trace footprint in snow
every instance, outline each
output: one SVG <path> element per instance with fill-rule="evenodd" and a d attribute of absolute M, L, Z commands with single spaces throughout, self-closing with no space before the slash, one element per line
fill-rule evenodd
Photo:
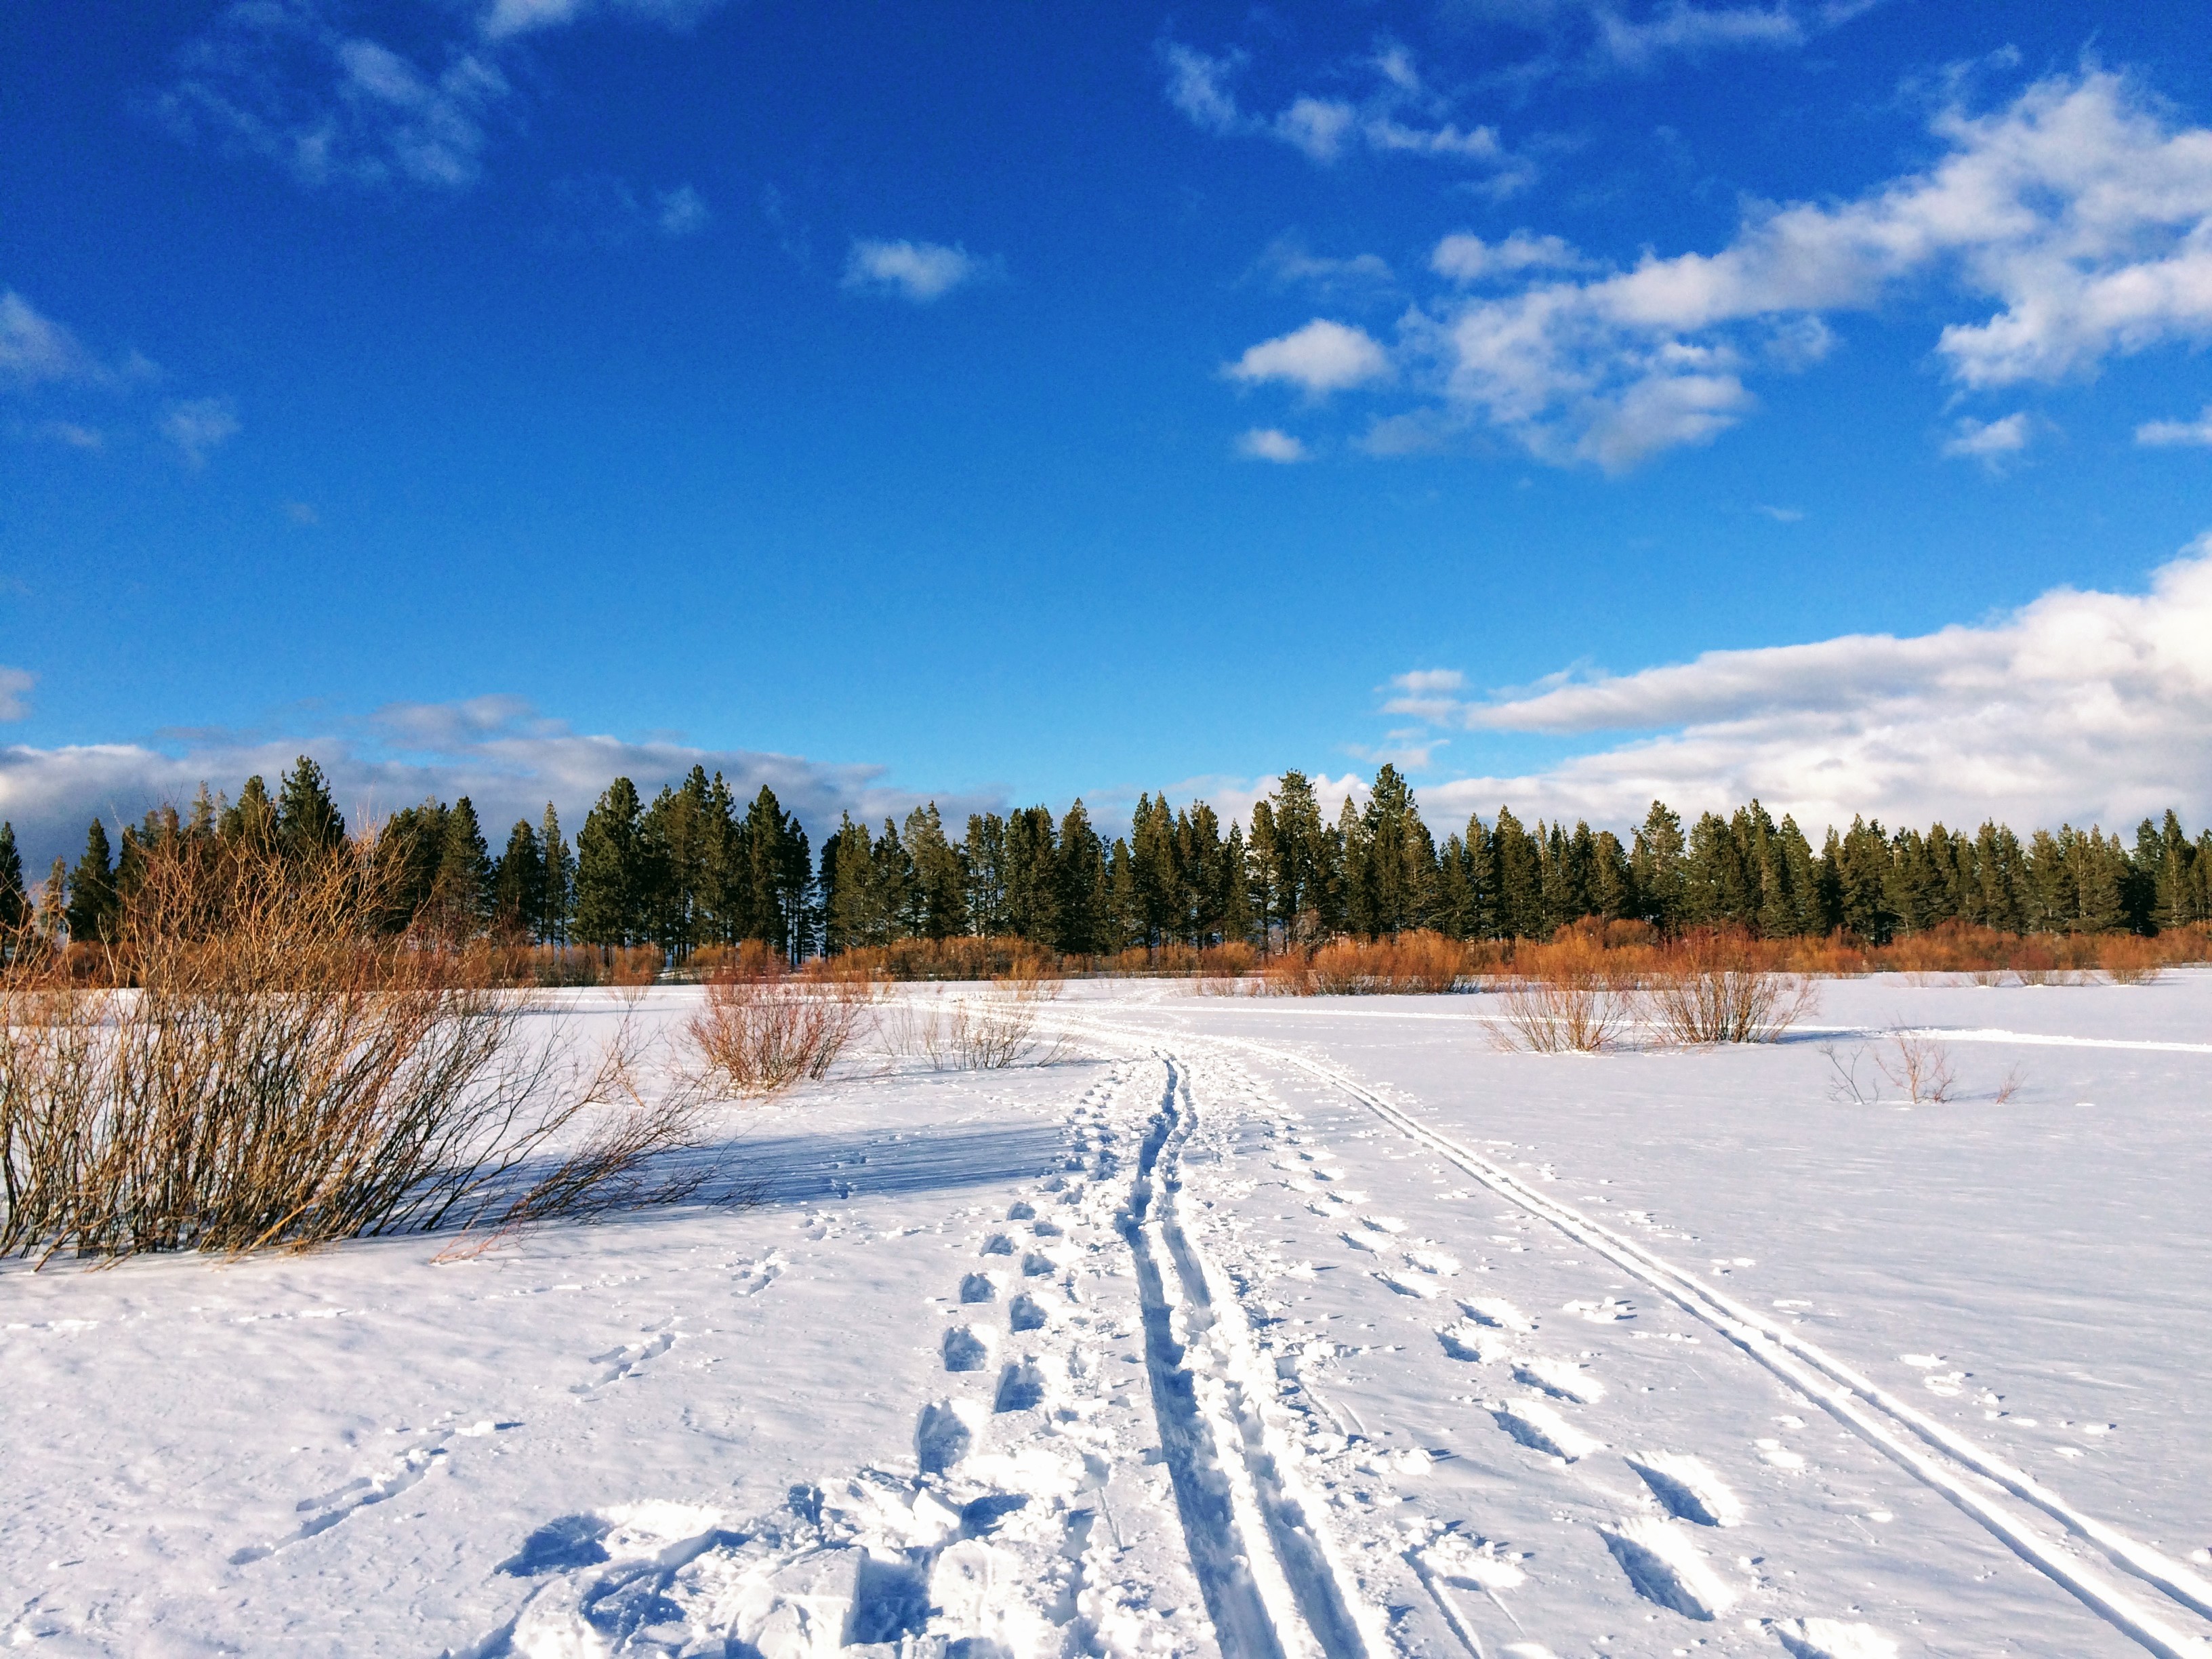
<path fill-rule="evenodd" d="M 1570 1463 L 1602 1448 L 1602 1443 L 1582 1432 L 1550 1403 L 1537 1398 L 1523 1398 L 1489 1407 L 1495 1421 L 1512 1439 L 1532 1449 Z"/>
<path fill-rule="evenodd" d="M 1742 1515 L 1741 1504 L 1731 1490 L 1699 1459 L 1680 1454 L 1647 1453 L 1627 1456 L 1626 1460 L 1671 1517 L 1704 1527 L 1730 1527 L 1739 1523 Z"/>
<path fill-rule="evenodd" d="M 1554 1398 L 1569 1400 L 1580 1404 L 1593 1404 L 1605 1396 L 1606 1386 L 1584 1366 L 1570 1361 L 1545 1358 L 1522 1359 L 1514 1366 L 1514 1378 Z"/>
<path fill-rule="evenodd" d="M 1721 1577 L 1697 1550 L 1686 1533 L 1668 1519 L 1646 1517 L 1599 1530 L 1608 1549 L 1639 1596 L 1692 1620 L 1709 1623 L 1738 1600 L 1738 1591 Z"/>
<path fill-rule="evenodd" d="M 1465 1315 L 1480 1324 L 1522 1333 L 1534 1332 L 1536 1323 L 1510 1302 L 1498 1297 L 1461 1298 L 1459 1304 Z"/>

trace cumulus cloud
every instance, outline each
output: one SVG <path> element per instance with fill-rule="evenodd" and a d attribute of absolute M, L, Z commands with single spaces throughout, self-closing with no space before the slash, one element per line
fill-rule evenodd
<path fill-rule="evenodd" d="M 211 397 L 175 402 L 169 405 L 160 425 L 163 435 L 174 446 L 188 465 L 195 469 L 204 466 L 210 454 L 243 429 L 230 399 Z"/>
<path fill-rule="evenodd" d="M 1940 283 L 1996 310 L 1942 328 L 1935 349 L 1952 380 L 1976 392 L 2087 375 L 2109 357 L 2212 337 L 2212 129 L 2177 127 L 2149 96 L 2118 75 L 2094 70 L 2041 81 L 1992 114 L 1947 108 L 1932 125 L 1947 153 L 1934 165 L 1841 202 L 1756 207 L 1718 252 L 1645 256 L 1631 269 L 1564 278 L 1547 274 L 1573 255 L 1564 241 L 1522 231 L 1494 246 L 1471 237 L 1445 239 L 1431 267 L 1457 283 L 1521 276 L 1506 292 L 1437 301 L 1405 330 L 1409 349 L 1430 363 L 1446 407 L 1511 436 L 1544 460 L 1621 470 L 1666 448 L 1711 441 L 1755 406 L 1747 380 L 1757 372 L 1797 372 L 1820 361 L 1832 344 L 1826 317 L 1875 307 L 1911 283 Z M 1991 445 L 2028 431 L 1993 421 Z"/>
<path fill-rule="evenodd" d="M 1288 145 L 1320 167 L 1333 166 L 1352 152 L 1423 156 L 1471 166 L 1485 174 L 1487 193 L 1503 197 L 1525 185 L 1532 173 L 1526 161 L 1508 152 L 1492 125 L 1462 125 L 1450 117 L 1451 100 L 1426 85 L 1409 50 L 1388 40 L 1351 67 L 1370 88 L 1360 98 L 1297 94 L 1272 116 L 1247 111 L 1240 106 L 1234 83 L 1249 62 L 1243 52 L 1211 53 L 1178 42 L 1164 42 L 1159 49 L 1168 100 L 1200 129 L 1219 137 L 1261 137 Z"/>
<path fill-rule="evenodd" d="M 186 803 L 202 783 L 234 795 L 244 778 L 258 773 L 272 784 L 301 752 L 313 755 L 331 776 L 335 797 L 349 823 L 359 826 L 433 795 L 448 801 L 468 793 L 489 831 L 526 817 L 535 823 L 550 799 L 572 838 L 592 802 L 616 775 L 629 775 L 648 797 L 664 784 L 678 783 L 694 764 L 721 773 L 741 800 L 766 786 L 819 837 L 846 810 L 867 819 L 902 815 L 925 797 L 887 783 L 881 766 L 831 764 L 773 752 L 701 748 L 667 739 L 635 741 L 575 732 L 519 699 L 493 696 L 445 704 L 395 703 L 364 720 L 284 736 L 220 732 L 195 734 L 179 743 L 107 743 L 53 747 L 0 746 L 0 817 L 14 822 L 28 868 L 81 848 L 86 823 L 94 816 L 131 822 L 154 805 Z M 998 797 L 938 794 L 933 798 L 955 823 L 970 811 L 1004 810 Z M 14 696 L 30 683 L 19 675 Z"/>
<path fill-rule="evenodd" d="M 2127 823 L 2172 804 L 2199 821 L 2212 814 L 2212 534 L 2154 573 L 2147 594 L 2055 589 L 2015 612 L 1981 626 L 1953 625 L 1924 635 L 1855 635 L 1800 645 L 1707 653 L 1692 661 L 1617 676 L 1560 679 L 1525 692 L 1464 700 L 1417 676 L 1406 678 L 1385 710 L 1414 714 L 1442 727 L 1576 737 L 1620 732 L 1629 740 L 1523 776 L 1465 779 L 1424 788 L 1424 799 L 1444 818 L 1508 802 L 1516 810 L 1620 824 L 1633 821 L 1654 797 L 1692 812 L 1755 798 L 1814 828 L 1869 811 L 1893 822 L 1974 823 L 1989 815 L 2021 824 Z"/>
<path fill-rule="evenodd" d="M 971 255 L 962 247 L 921 241 L 855 239 L 851 248 L 841 284 L 846 290 L 895 296 L 919 305 L 931 303 L 959 288 L 1001 277 L 1004 272 L 998 261 Z"/>
<path fill-rule="evenodd" d="M 1236 446 L 1237 453 L 1246 458 L 1280 464 L 1295 464 L 1310 459 L 1310 452 L 1301 440 L 1278 428 L 1256 427 L 1239 434 Z"/>
<path fill-rule="evenodd" d="M 1254 345 L 1222 371 L 1227 377 L 1249 385 L 1277 380 L 1296 384 L 1313 398 L 1389 377 L 1392 372 L 1389 354 L 1362 329 L 1317 318 L 1289 334 Z"/>
<path fill-rule="evenodd" d="M 2136 443 L 2148 447 L 2212 447 L 2212 404 L 2208 404 L 2195 421 L 2160 420 L 2143 423 L 2136 427 L 2134 435 Z"/>

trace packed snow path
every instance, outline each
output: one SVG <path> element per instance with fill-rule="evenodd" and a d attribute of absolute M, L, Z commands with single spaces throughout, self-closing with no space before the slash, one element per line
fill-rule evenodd
<path fill-rule="evenodd" d="M 1200 1656 L 1200 1659 L 1540 1659 L 1547 1655 L 2208 1654 L 2212 1450 L 2194 1389 L 2212 1355 L 2202 1220 L 2212 978 L 2155 987 L 1961 997 L 1895 984 L 1833 991 L 1816 1040 L 1755 1051 L 1584 1059 L 1497 1054 L 1480 1000 L 1237 1005 L 1144 987 L 1082 987 L 1053 1012 L 1075 1057 L 1015 1073 L 857 1078 L 762 1115 L 742 1145 L 762 1205 L 544 1233 L 471 1261 L 395 1243 L 220 1268 L 191 1261 L 0 1277 L 0 1409 L 13 1456 L 0 1468 L 0 1642 L 56 1653 L 247 1651 L 410 1655 Z M 1826 1102 L 1822 1043 L 1934 1028 L 1996 1076 L 2015 1048 L 2039 1057 L 2022 1098 L 1914 1109 Z"/>

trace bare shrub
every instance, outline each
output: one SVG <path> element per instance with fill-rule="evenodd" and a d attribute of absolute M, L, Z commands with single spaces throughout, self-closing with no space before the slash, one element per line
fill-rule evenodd
<path fill-rule="evenodd" d="M 686 1024 L 685 1032 L 695 1054 L 710 1076 L 738 1094 L 761 1098 L 782 1091 L 804 1079 L 818 1081 L 826 1077 L 856 1036 L 877 992 L 873 982 L 859 977 L 811 981 L 781 975 L 744 977 L 733 969 L 708 983 L 704 1006 Z"/>
<path fill-rule="evenodd" d="M 1999 1104 L 2008 1103 L 2026 1081 L 2026 1074 L 2023 1066 L 2015 1064 L 2008 1069 L 1992 1094 L 1993 1102 Z"/>
<path fill-rule="evenodd" d="M 2100 941 L 2100 964 L 2109 980 L 2116 985 L 2138 985 L 2152 983 L 2161 976 L 2167 959 L 2159 940 L 2135 935 L 2118 935 Z"/>
<path fill-rule="evenodd" d="M 1632 1018 L 1632 987 L 1623 980 L 1599 939 L 1586 930 L 1565 930 L 1550 945 L 1522 945 L 1515 951 L 1512 975 L 1498 992 L 1509 1033 L 1504 1046 L 1545 1053 L 1597 1052 L 1612 1047 Z"/>
<path fill-rule="evenodd" d="M 1038 1026 L 1042 1006 L 1059 997 L 1061 981 L 1044 977 L 1018 976 L 960 993 L 902 999 L 891 1005 L 881 1024 L 886 1045 L 893 1054 L 920 1059 L 933 1070 L 1000 1070 L 1026 1061 L 1043 1064 L 1060 1055 L 1060 1042 L 1040 1036 Z"/>
<path fill-rule="evenodd" d="M 145 1251 L 305 1249 L 352 1237 L 440 1231 L 489 1231 L 694 1191 L 697 1181 L 655 1184 L 648 1169 L 659 1154 L 692 1144 L 701 1103 L 682 1090 L 647 1103 L 632 1084 L 639 1043 L 628 1030 L 592 1064 L 526 1024 L 536 1012 L 526 997 L 474 986 L 463 954 L 434 942 L 372 940 L 364 931 L 377 910 L 372 860 L 358 847 L 297 862 L 253 848 L 161 844 L 150 848 L 121 921 L 115 962 L 128 963 L 137 989 L 81 989 L 37 950 L 12 952 L 0 987 L 0 1255 L 115 1258 Z"/>
<path fill-rule="evenodd" d="M 1642 998 L 1649 1018 L 1668 1042 L 1688 1045 L 1773 1041 L 1817 1006 L 1817 992 L 1811 979 L 1778 969 L 1779 951 L 1741 933 L 1705 931 L 1687 934 L 1654 955 L 1640 973 Z"/>

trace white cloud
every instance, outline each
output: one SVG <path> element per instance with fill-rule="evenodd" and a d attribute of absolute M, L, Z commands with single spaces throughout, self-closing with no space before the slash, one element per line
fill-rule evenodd
<path fill-rule="evenodd" d="M 1953 380 L 1976 390 L 2092 373 L 2106 356 L 2212 337 L 2212 129 L 2176 129 L 2151 99 L 2122 77 L 2096 70 L 2039 82 L 1993 115 L 1947 109 L 1933 124 L 1948 152 L 1933 167 L 1882 184 L 1851 201 L 1757 208 L 1718 252 L 1646 256 L 1631 269 L 1577 280 L 1534 279 L 1515 293 L 1438 302 L 1407 334 L 1441 365 L 1441 387 L 1450 407 L 1510 434 L 1541 459 L 1621 469 L 1668 447 L 1708 441 L 1754 406 L 1745 377 L 1759 369 L 1796 370 L 1821 358 L 1832 341 L 1823 315 L 1875 307 L 1910 280 L 1936 278 L 1999 308 L 1983 319 L 1945 326 L 1936 346 Z M 1504 249 L 1453 238 L 1440 245 L 1432 264 L 1453 277 L 1498 275 Z M 1534 270 L 1535 248 L 1565 254 L 1565 244 L 1531 237 L 1520 255 Z"/>
<path fill-rule="evenodd" d="M 1413 155 L 1474 165 L 1490 174 L 1485 188 L 1492 195 L 1505 196 L 1524 186 L 1533 175 L 1527 161 L 1509 153 L 1492 126 L 1462 126 L 1450 118 L 1450 100 L 1425 86 L 1410 51 L 1388 40 L 1352 68 L 1370 78 L 1371 89 L 1361 99 L 1298 94 L 1271 117 L 1242 109 L 1233 83 L 1249 61 L 1241 51 L 1212 54 L 1176 42 L 1164 43 L 1159 49 L 1169 101 L 1201 130 L 1221 137 L 1264 137 L 1294 148 L 1320 167 L 1333 166 L 1351 152 Z"/>
<path fill-rule="evenodd" d="M 1386 705 L 1452 727 L 1571 735 L 1613 732 L 1650 734 L 1520 777 L 1465 779 L 1422 790 L 1442 821 L 1507 802 L 1517 811 L 1632 823 L 1655 796 L 1691 812 L 1759 798 L 1778 813 L 1792 811 L 1810 830 L 1866 812 L 1894 823 L 1972 824 L 1990 815 L 2024 827 L 2065 821 L 2121 825 L 2172 804 L 2199 823 L 2212 814 L 2212 534 L 2154 573 L 2148 593 L 2134 595 L 2057 588 L 2002 619 L 1911 637 L 1859 634 L 1802 645 L 1708 653 L 1688 663 L 1552 685 L 1483 701 L 1448 700 L 1419 685 Z"/>
<path fill-rule="evenodd" d="M 2136 427 L 2134 435 L 2136 444 L 2150 447 L 2212 447 L 2212 404 L 2208 404 L 2195 422 L 2165 420 L 2145 422 Z"/>
<path fill-rule="evenodd" d="M 1753 509 L 1778 524 L 1792 524 L 1802 521 L 1807 515 L 1802 509 L 1760 503 Z"/>
<path fill-rule="evenodd" d="M 1753 6 L 1702 8 L 1677 2 L 1638 21 L 1608 6 L 1593 7 L 1598 52 L 1613 64 L 1625 69 L 1645 70 L 1667 55 L 1696 56 L 1712 50 L 1749 47 L 1786 48 L 1802 46 L 1808 35 L 1803 23 L 1785 7 L 1762 8 Z"/>
<path fill-rule="evenodd" d="M 1486 243 L 1476 234 L 1462 232 L 1443 237 L 1431 253 L 1429 268 L 1437 274 L 1462 283 L 1520 274 L 1531 270 L 1572 270 L 1589 264 L 1568 242 L 1555 235 L 1537 235 L 1524 229 L 1514 232 L 1499 242 Z"/>
<path fill-rule="evenodd" d="M 304 752 L 324 765 L 341 810 L 356 828 L 433 795 L 447 800 L 469 793 L 495 848 L 518 817 L 536 823 L 550 799 L 572 840 L 590 805 L 616 775 L 629 775 L 648 798 L 664 784 L 678 783 L 695 763 L 721 773 L 742 802 L 765 785 L 820 838 L 848 809 L 857 817 L 901 816 L 926 796 L 885 783 L 882 767 L 830 764 L 758 750 L 703 749 L 670 740 L 635 741 L 576 732 L 516 698 L 483 697 L 453 704 L 394 704 L 367 720 L 279 738 L 212 733 L 167 747 L 124 742 L 52 747 L 0 746 L 0 817 L 14 822 L 27 868 L 38 869 L 58 854 L 76 854 L 91 817 L 131 821 L 164 802 L 185 805 L 202 782 L 234 795 L 244 778 L 258 773 L 271 784 Z M 933 797 L 955 825 L 970 811 L 1004 810 L 1000 798 L 940 793 Z"/>
<path fill-rule="evenodd" d="M 1362 329 L 1317 318 L 1293 332 L 1254 345 L 1222 372 L 1230 378 L 1249 384 L 1283 380 L 1300 386 L 1312 398 L 1389 377 L 1392 372 L 1389 357 L 1382 346 Z"/>
<path fill-rule="evenodd" d="M 24 718 L 28 712 L 27 695 L 35 683 L 35 676 L 26 671 L 0 665 L 0 720 L 14 720 Z"/>
<path fill-rule="evenodd" d="M 1310 459 L 1310 452 L 1301 440 L 1278 428 L 1256 427 L 1240 434 L 1236 444 L 1237 453 L 1246 458 L 1280 464 L 1293 464 Z"/>
<path fill-rule="evenodd" d="M 179 451 L 187 464 L 196 469 L 204 465 L 210 453 L 237 434 L 243 428 L 229 399 L 213 397 L 179 401 L 169 405 L 161 422 L 161 433 Z"/>
<path fill-rule="evenodd" d="M 2023 410 L 1987 422 L 1964 416 L 1956 423 L 1952 434 L 1942 446 L 1942 453 L 1949 458 L 1978 459 L 1995 471 L 2007 459 L 2027 450 L 2033 438 L 2033 428 L 2029 416 Z"/>
<path fill-rule="evenodd" d="M 895 295 L 917 304 L 928 304 L 961 287 L 1003 277 L 1000 262 L 971 255 L 960 246 L 917 241 L 856 239 L 852 246 L 841 285 L 848 290 Z"/>

